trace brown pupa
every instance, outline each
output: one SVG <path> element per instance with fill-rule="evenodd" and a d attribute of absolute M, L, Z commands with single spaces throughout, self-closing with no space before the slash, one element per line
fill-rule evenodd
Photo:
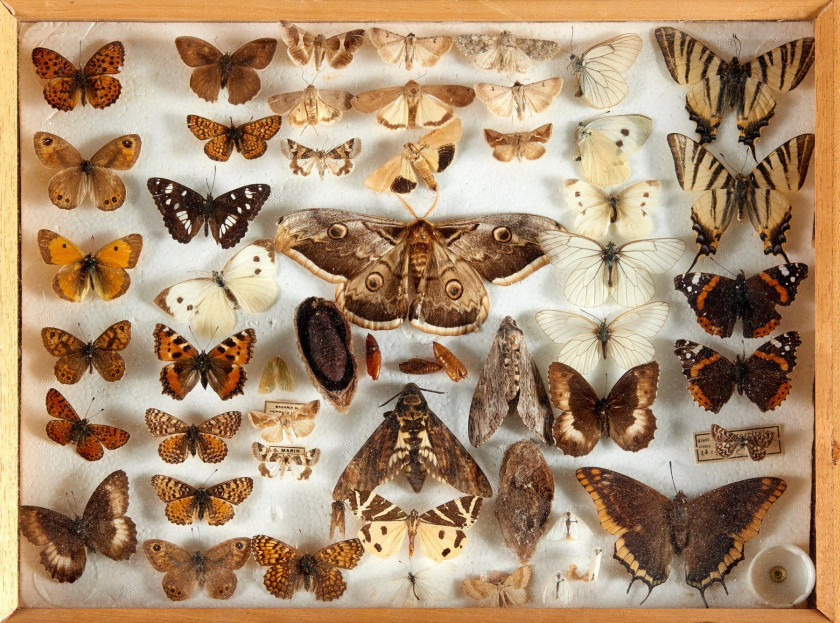
<path fill-rule="evenodd" d="M 354 396 L 357 385 L 358 375 L 356 362 L 352 352 L 352 337 L 349 323 L 339 309 L 333 302 L 318 297 L 310 297 L 303 301 L 295 311 L 295 325 L 298 347 L 307 371 L 315 388 L 341 413 L 346 413 Z"/>
<path fill-rule="evenodd" d="M 505 453 L 500 471 L 500 486 L 498 495 L 495 501 L 495 514 L 498 520 L 505 543 L 518 557 L 521 563 L 525 563 L 531 558 L 535 551 L 537 543 L 546 531 L 554 495 L 554 477 L 536 443 L 529 440 L 513 443 Z"/>

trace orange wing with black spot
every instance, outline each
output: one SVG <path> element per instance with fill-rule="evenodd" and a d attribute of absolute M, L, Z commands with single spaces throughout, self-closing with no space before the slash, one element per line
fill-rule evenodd
<path fill-rule="evenodd" d="M 717 581 L 724 585 L 724 578 L 744 557 L 744 545 L 758 533 L 767 510 L 786 490 L 786 482 L 780 478 L 761 477 L 741 481 L 723 486 L 700 496 L 687 504 L 687 510 L 689 526 L 688 543 L 684 550 L 686 578 L 686 583 L 699 590 L 705 604 L 705 590 Z"/>
<path fill-rule="evenodd" d="M 674 550 L 671 540 L 671 526 L 670 517 L 673 507 L 673 502 L 654 489 L 625 475 L 605 469 L 593 467 L 586 467 L 577 469 L 576 476 L 581 484 L 591 496 L 596 506 L 601 525 L 609 534 L 621 536 L 615 543 L 614 557 L 632 574 L 630 586 L 638 579 L 649 587 L 648 596 L 653 588 L 667 581 Z"/>
<path fill-rule="evenodd" d="M 210 385 L 223 401 L 243 393 L 247 377 L 245 370 L 242 366 L 250 362 L 253 355 L 253 349 L 256 342 L 256 337 L 254 329 L 246 329 L 227 338 L 207 353 L 210 363 L 207 378 Z"/>
<path fill-rule="evenodd" d="M 266 588 L 272 595 L 282 599 L 291 599 L 296 592 L 303 584 L 303 576 L 298 565 L 303 555 L 296 549 L 281 541 L 265 535 L 257 535 L 251 539 L 251 550 L 257 565 L 269 567 L 264 575 L 263 581 Z"/>

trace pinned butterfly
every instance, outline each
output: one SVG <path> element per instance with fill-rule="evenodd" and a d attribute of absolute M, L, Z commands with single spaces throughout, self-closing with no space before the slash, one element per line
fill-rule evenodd
<path fill-rule="evenodd" d="M 48 185 L 48 195 L 52 204 L 61 209 L 70 210 L 79 206 L 89 194 L 96 208 L 105 211 L 114 211 L 124 204 L 127 194 L 124 182 L 114 171 L 124 171 L 132 168 L 139 157 L 142 143 L 139 135 L 133 134 L 117 137 L 104 145 L 89 159 L 84 159 L 71 144 L 57 135 L 45 132 L 37 132 L 33 138 L 35 153 L 41 163 L 49 169 L 56 171 Z"/>
<path fill-rule="evenodd" d="M 198 456 L 205 463 L 219 463 L 227 456 L 228 448 L 222 438 L 232 438 L 237 432 L 241 423 L 241 412 L 231 411 L 219 414 L 196 425 L 189 425 L 182 420 L 158 409 L 150 408 L 145 411 L 145 423 L 150 433 L 155 437 L 168 437 L 158 445 L 158 454 L 164 462 L 172 464 L 182 463 L 190 456 Z"/>
<path fill-rule="evenodd" d="M 113 41 L 104 45 L 92 55 L 84 67 L 78 69 L 62 55 L 48 48 L 37 47 L 33 49 L 31 56 L 36 73 L 39 78 L 47 81 L 43 90 L 44 99 L 53 108 L 63 111 L 73 110 L 80 101 L 84 107 L 89 102 L 93 108 L 102 109 L 114 104 L 120 97 L 123 85 L 112 75 L 119 73 L 125 60 L 125 46 L 119 41 Z"/>

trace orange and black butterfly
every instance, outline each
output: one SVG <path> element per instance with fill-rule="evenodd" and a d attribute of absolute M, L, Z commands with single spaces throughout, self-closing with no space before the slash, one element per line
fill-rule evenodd
<path fill-rule="evenodd" d="M 197 115 L 187 115 L 187 126 L 196 138 L 208 141 L 204 147 L 205 154 L 212 160 L 226 163 L 234 149 L 246 159 L 256 159 L 263 155 L 267 149 L 266 141 L 274 137 L 280 129 L 282 118 L 278 115 L 273 115 L 240 125 L 234 125 L 231 119 L 230 127 Z"/>
<path fill-rule="evenodd" d="M 83 106 L 89 102 L 93 108 L 101 109 L 112 105 L 119 99 L 121 92 L 121 83 L 109 74 L 118 74 L 125 60 L 125 52 L 123 44 L 119 41 L 113 41 L 100 48 L 88 61 L 82 69 L 78 69 L 68 60 L 60 54 L 47 48 L 39 47 L 32 50 L 32 61 L 38 77 L 48 81 L 43 90 L 44 98 L 51 107 L 63 111 L 73 110 L 80 100 Z"/>
<path fill-rule="evenodd" d="M 131 281 L 126 269 L 132 269 L 137 265 L 142 248 L 143 240 L 141 234 L 131 234 L 108 243 L 94 253 L 86 253 L 68 239 L 50 230 L 43 229 L 38 232 L 38 244 L 44 263 L 61 266 L 53 281 L 53 290 L 62 299 L 73 302 L 81 302 L 87 295 L 91 289 L 104 301 L 109 301 L 123 295 L 129 288 Z"/>
<path fill-rule="evenodd" d="M 175 464 L 184 462 L 188 455 L 197 456 L 205 463 L 220 463 L 226 456 L 228 451 L 227 444 L 220 438 L 232 438 L 237 432 L 241 423 L 241 413 L 237 411 L 224 412 L 197 425 L 187 425 L 183 420 L 157 409 L 146 409 L 145 420 L 149 432 L 155 437 L 170 436 L 159 444 L 158 453 L 165 463 Z"/>
<path fill-rule="evenodd" d="M 343 596 L 347 586 L 339 569 L 352 569 L 357 566 L 365 551 L 361 541 L 357 538 L 334 543 L 312 554 L 305 554 L 281 541 L 264 535 L 257 535 L 251 539 L 251 550 L 258 565 L 269 567 L 264 576 L 264 585 L 271 594 L 281 599 L 290 599 L 301 587 L 314 593 L 318 601 L 331 601 Z"/>
<path fill-rule="evenodd" d="M 208 351 L 198 351 L 182 336 L 170 328 L 162 324 L 157 324 L 154 331 L 155 353 L 159 360 L 170 362 L 161 371 L 160 378 L 163 389 L 162 393 L 181 401 L 200 382 L 204 389 L 209 384 L 222 400 L 226 400 L 242 393 L 247 377 L 243 366 L 251 360 L 256 337 L 254 330 L 250 328 L 230 336 Z"/>
<path fill-rule="evenodd" d="M 132 519 L 126 516 L 129 503 L 128 479 L 124 470 L 117 470 L 105 478 L 93 492 L 82 515 L 71 518 L 50 509 L 34 506 L 21 506 L 19 512 L 21 533 L 33 544 L 41 548 L 41 563 L 54 581 L 61 583 L 72 583 L 82 576 L 89 553 L 98 552 L 116 561 L 127 560 L 135 553 L 137 544 L 136 527 Z"/>
<path fill-rule="evenodd" d="M 194 487 L 174 478 L 156 474 L 151 480 L 152 486 L 160 499 L 166 504 L 165 513 L 170 522 L 179 525 L 187 525 L 206 517 L 208 525 L 217 526 L 227 523 L 234 515 L 233 505 L 238 505 L 248 497 L 253 489 L 253 480 L 248 477 L 235 478 L 210 487 Z"/>
<path fill-rule="evenodd" d="M 80 419 L 77 413 L 61 393 L 54 389 L 50 389 L 46 396 L 46 406 L 48 414 L 55 419 L 47 423 L 46 431 L 49 438 L 63 446 L 71 443 L 76 445 L 76 453 L 87 461 L 97 461 L 104 456 L 103 447 L 112 450 L 122 447 L 129 441 L 130 436 L 128 432 L 112 426 L 91 424 L 88 419 Z"/>
<path fill-rule="evenodd" d="M 125 371 L 125 362 L 119 351 L 125 350 L 131 341 L 131 324 L 127 319 L 111 325 L 94 341 L 86 343 L 64 330 L 52 327 L 42 328 L 41 335 L 44 346 L 49 353 L 58 358 L 54 368 L 55 377 L 61 384 L 76 384 L 88 370 L 92 375 L 94 367 L 106 381 L 113 382 L 121 379 Z"/>
<path fill-rule="evenodd" d="M 182 36 L 175 39 L 175 44 L 182 61 L 189 67 L 194 68 L 190 81 L 190 87 L 200 98 L 214 103 L 218 98 L 220 89 L 226 88 L 228 92 L 228 101 L 232 104 L 245 104 L 260 92 L 261 83 L 256 70 L 265 69 L 272 60 L 277 44 L 276 39 L 266 38 L 257 39 L 243 45 L 232 53 L 224 53 L 207 41 L 194 37 Z"/>

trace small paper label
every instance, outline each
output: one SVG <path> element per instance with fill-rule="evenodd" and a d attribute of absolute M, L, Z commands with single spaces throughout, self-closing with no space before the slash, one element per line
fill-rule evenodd
<path fill-rule="evenodd" d="M 269 445 L 267 448 L 267 458 L 264 460 L 271 461 L 277 461 L 282 456 L 305 456 L 306 452 L 306 447 L 289 446 Z"/>
<path fill-rule="evenodd" d="M 283 415 L 295 413 L 308 403 L 305 403 L 288 400 L 283 400 L 279 401 L 265 401 L 264 406 L 264 413 L 271 415 Z"/>
<path fill-rule="evenodd" d="M 694 443 L 695 459 L 697 463 L 713 462 L 749 458 L 747 447 L 738 447 L 729 458 L 720 457 L 715 448 L 715 443 L 710 431 L 694 432 Z M 729 432 L 740 435 L 752 436 L 765 431 L 771 431 L 773 435 L 773 440 L 766 450 L 766 455 L 775 455 L 782 454 L 780 431 L 780 425 L 765 426 L 731 429 L 727 429 Z"/>

